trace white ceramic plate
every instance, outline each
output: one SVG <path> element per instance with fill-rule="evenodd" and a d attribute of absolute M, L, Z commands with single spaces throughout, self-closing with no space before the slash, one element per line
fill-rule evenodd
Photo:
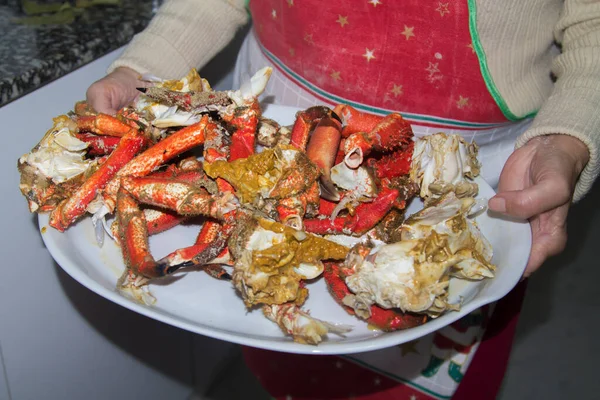
<path fill-rule="evenodd" d="M 142 305 L 120 295 L 114 287 L 124 268 L 120 250 L 108 237 L 102 249 L 97 246 L 90 217 L 85 218 L 62 234 L 48 226 L 48 214 L 39 215 L 39 223 L 43 239 L 52 256 L 65 271 L 81 284 L 100 295 L 135 312 L 189 331 L 223 340 L 266 349 L 294 353 L 317 354 L 350 354 L 390 347 L 416 339 L 449 324 L 479 307 L 502 298 L 518 283 L 527 262 L 531 245 L 531 237 L 529 224 L 494 218 L 485 213 L 477 217 L 478 225 L 494 247 L 494 262 L 498 267 L 495 279 L 480 282 L 450 281 L 450 299 L 456 302 L 461 296 L 464 300 L 461 312 L 450 312 L 421 326 L 403 331 L 385 333 L 368 329 L 367 324 L 346 313 L 328 293 L 323 279 L 309 285 L 310 295 L 304 307 L 315 317 L 330 322 L 352 325 L 354 329 L 344 337 L 329 335 L 328 339 L 317 346 L 297 344 L 283 334 L 277 326 L 265 318 L 260 310 L 248 312 L 230 282 L 217 280 L 202 272 L 189 272 L 165 283 L 150 284 L 150 288 L 157 301 L 153 307 Z M 157 260 L 175 249 L 193 244 L 198 231 L 198 226 L 180 226 L 151 238 L 150 243 L 154 255 Z M 284 124 L 292 123 L 296 109 L 287 107 L 271 106 L 265 110 L 265 115 Z M 479 178 L 480 197 L 491 198 L 495 193 L 483 180 Z M 411 214 L 423 206 L 416 198 L 408 209 Z"/>

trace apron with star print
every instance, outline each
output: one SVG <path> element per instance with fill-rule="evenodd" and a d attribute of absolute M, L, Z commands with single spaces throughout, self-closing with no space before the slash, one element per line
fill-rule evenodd
<path fill-rule="evenodd" d="M 480 67 L 481 49 L 476 35 L 472 35 L 474 20 L 468 1 L 378 0 L 252 0 L 249 5 L 254 27 L 246 39 L 237 60 L 234 82 L 234 88 L 266 64 L 275 68 L 266 90 L 266 97 L 279 104 L 305 108 L 318 104 L 334 105 L 345 102 L 362 111 L 383 115 L 397 111 L 410 121 L 417 136 L 438 132 L 457 133 L 478 143 L 483 166 L 481 175 L 492 187 L 496 186 L 501 168 L 512 151 L 516 138 L 529 126 L 529 121 L 514 122 L 507 119 L 489 91 Z M 383 350 L 346 356 L 335 361 L 330 373 L 348 361 L 366 368 L 380 376 L 367 385 L 382 385 L 384 379 L 403 384 L 405 393 L 416 399 L 449 399 L 454 394 L 477 350 L 493 307 L 478 310 L 449 326 L 411 343 Z"/>

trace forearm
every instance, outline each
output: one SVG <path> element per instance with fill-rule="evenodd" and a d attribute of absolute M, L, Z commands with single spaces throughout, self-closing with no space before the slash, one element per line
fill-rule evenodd
<path fill-rule="evenodd" d="M 201 68 L 231 41 L 237 30 L 247 22 L 248 15 L 244 7 L 245 0 L 167 0 L 159 10 L 146 29 L 134 37 L 121 56 L 109 68 L 108 73 L 118 67 L 128 67 L 141 74 L 148 73 L 170 79 L 183 77 L 192 68 Z"/>
<path fill-rule="evenodd" d="M 589 160 L 579 178 L 575 191 L 574 200 L 578 200 L 590 189 L 600 170 L 600 113 L 597 108 L 600 103 L 600 33 L 600 3 L 595 2 L 591 3 L 580 0 L 567 0 L 557 28 L 556 37 L 563 47 L 562 54 L 557 57 L 553 65 L 553 71 L 557 79 L 552 94 L 540 109 L 531 127 L 517 142 L 518 148 L 534 137 L 551 134 L 564 134 L 578 137 L 589 149 Z"/>

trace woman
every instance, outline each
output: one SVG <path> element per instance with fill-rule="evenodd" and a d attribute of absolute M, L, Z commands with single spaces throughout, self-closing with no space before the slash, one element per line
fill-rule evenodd
<path fill-rule="evenodd" d="M 413 123 L 416 134 L 428 134 L 432 129 L 461 134 L 479 143 L 483 177 L 499 192 L 488 204 L 492 210 L 511 216 L 530 220 L 534 244 L 524 276 L 529 276 L 549 257 L 562 251 L 566 242 L 566 218 L 571 201 L 580 199 L 590 188 L 598 172 L 600 117 L 593 106 L 600 103 L 600 70 L 596 66 L 600 56 L 600 4 L 576 0 L 508 0 L 501 2 L 478 0 L 424 2 L 419 0 L 387 1 L 254 0 L 248 5 L 254 28 L 245 41 L 236 63 L 236 86 L 266 64 L 276 69 L 266 91 L 277 103 L 305 108 L 315 104 L 351 103 L 361 110 L 383 114 L 397 110 Z M 481 310 L 431 336 L 399 349 L 389 349 L 354 357 L 351 364 L 337 358 L 292 356 L 246 349 L 247 361 L 273 396 L 299 398 L 354 396 L 362 398 L 448 398 L 454 395 L 473 399 L 468 389 L 479 386 L 476 398 L 495 398 L 506 364 L 522 294 L 521 286 L 496 306 L 485 339 L 481 341 L 490 310 Z M 99 111 L 112 113 L 135 98 L 138 74 L 149 73 L 166 78 L 181 78 L 191 67 L 201 67 L 230 41 L 238 28 L 248 22 L 245 0 L 173 0 L 166 2 L 145 31 L 136 36 L 120 58 L 110 67 L 108 76 L 90 86 L 87 100 Z M 340 384 L 310 387 L 306 380 L 323 378 L 302 376 L 310 371 L 326 373 L 330 383 L 340 376 Z M 477 378 L 483 367 L 472 367 L 457 391 L 468 365 L 495 365 L 495 373 L 482 374 L 487 380 Z M 283 376 L 276 375 L 278 362 L 294 367 Z"/>

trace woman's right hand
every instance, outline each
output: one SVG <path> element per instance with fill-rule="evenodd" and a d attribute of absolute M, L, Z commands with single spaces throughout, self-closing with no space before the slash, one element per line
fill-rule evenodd
<path fill-rule="evenodd" d="M 143 82 L 139 80 L 139 74 L 134 70 L 124 67 L 120 67 L 101 79 L 93 83 L 88 89 L 86 95 L 87 101 L 90 106 L 98 112 L 113 115 L 123 107 L 133 102 L 140 93 L 136 88 L 146 86 Z"/>

